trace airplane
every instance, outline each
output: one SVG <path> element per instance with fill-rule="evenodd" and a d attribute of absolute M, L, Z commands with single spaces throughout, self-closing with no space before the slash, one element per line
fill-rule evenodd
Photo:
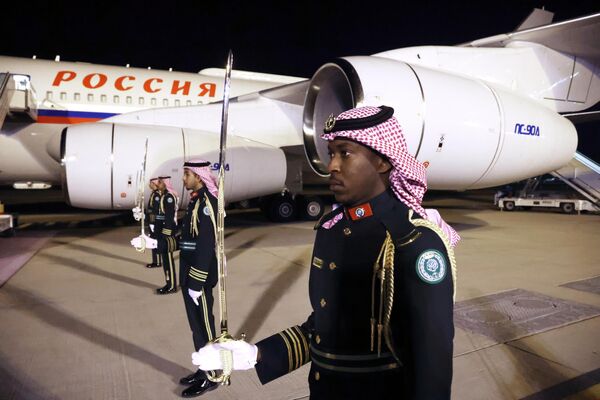
<path fill-rule="evenodd" d="M 157 107 L 186 107 L 222 100 L 223 69 L 209 68 L 193 73 L 135 68 L 128 65 L 123 67 L 60 61 L 59 55 L 54 61 L 0 56 L 0 184 L 5 185 L 9 184 L 18 189 L 45 189 L 60 184 L 66 189 L 69 185 L 61 176 L 61 132 L 69 125 L 102 120 L 115 115 Z M 235 97 L 250 93 L 303 80 L 303 78 L 234 70 L 232 74 L 231 96 Z M 92 149 L 102 150 L 90 135 L 85 145 Z M 94 206 L 74 200 L 73 205 L 85 207 Z M 89 180 L 95 180 L 93 172 Z M 69 201 L 68 194 L 64 200 Z"/>
<path fill-rule="evenodd" d="M 318 137 L 328 116 L 356 106 L 385 104 L 395 109 L 411 153 L 427 167 L 429 188 L 460 191 L 502 185 L 559 169 L 574 158 L 577 144 L 577 132 L 572 122 L 561 114 L 576 117 L 600 101 L 600 48 L 595 38 L 600 37 L 600 13 L 551 24 L 553 13 L 537 9 L 513 32 L 481 39 L 455 46 L 421 46 L 398 49 L 367 56 L 342 57 L 321 66 L 310 79 L 277 76 L 271 87 L 241 94 L 233 81 L 231 87 L 234 93 L 229 110 L 229 132 L 226 165 L 226 196 L 228 202 L 265 197 L 264 208 L 274 220 L 290 220 L 298 207 L 306 218 L 315 219 L 322 213 L 322 203 L 312 195 L 299 200 L 303 185 L 314 176 L 326 176 L 327 155 L 325 143 Z M 92 123 L 70 125 L 36 146 L 51 155 L 45 161 L 55 180 L 59 171 L 68 202 L 73 206 L 101 209 L 126 209 L 132 207 L 135 196 L 135 177 L 144 156 L 144 142 L 148 139 L 148 173 L 182 176 L 182 161 L 197 157 L 210 160 L 216 170 L 222 105 L 216 102 L 209 104 L 154 108 L 119 113 Z M 61 85 L 81 78 L 82 96 L 88 96 L 100 82 L 117 87 L 117 81 L 125 72 L 109 75 L 90 66 L 87 75 L 49 75 Z M 159 87 L 150 74 L 135 80 L 137 91 Z M 13 177 L 27 175 L 16 170 L 14 161 L 0 165 L 0 178 L 12 167 Z M 175 84 L 163 81 L 161 87 L 166 91 Z M 214 70 L 214 75 L 222 79 L 223 70 Z M 37 142 L 29 137 L 19 143 Z M 182 196 L 180 206 L 186 204 L 187 196 Z M 214 97 L 221 96 L 217 86 Z"/>

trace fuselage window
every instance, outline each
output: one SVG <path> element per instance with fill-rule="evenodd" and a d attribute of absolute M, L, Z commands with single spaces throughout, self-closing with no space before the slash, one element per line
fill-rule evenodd
<path fill-rule="evenodd" d="M 101 101 L 102 103 L 106 103 L 107 101 L 107 96 L 103 94 L 102 96 L 101 94 Z"/>
<path fill-rule="evenodd" d="M 168 99 L 163 99 L 163 106 L 167 107 L 169 104 L 169 103 Z"/>
<path fill-rule="evenodd" d="M 126 99 L 126 103 L 128 104 L 132 104 L 132 98 L 131 96 L 127 96 Z"/>
<path fill-rule="evenodd" d="M 47 91 L 46 96 L 47 99 L 52 99 L 53 95 L 53 92 L 51 91 Z"/>
<path fill-rule="evenodd" d="M 93 102 L 94 100 L 94 95 L 92 94 L 88 94 L 87 97 L 87 101 L 89 102 Z"/>
<path fill-rule="evenodd" d="M 67 95 L 66 92 L 60 92 L 60 100 L 65 101 L 67 99 Z"/>
<path fill-rule="evenodd" d="M 156 106 L 157 102 L 156 98 L 151 98 L 151 104 L 152 106 Z"/>
<path fill-rule="evenodd" d="M 181 100 L 177 99 L 175 101 L 175 106 L 178 107 L 180 106 L 180 101 Z"/>
<path fill-rule="evenodd" d="M 78 102 L 82 100 L 81 99 L 80 93 L 74 93 L 74 101 Z"/>
<path fill-rule="evenodd" d="M 118 104 L 119 104 L 120 100 L 120 97 L 118 95 L 114 95 L 116 96 L 113 96 L 113 103 Z"/>
<path fill-rule="evenodd" d="M 144 104 L 144 99 L 143 97 L 139 97 L 139 104 L 142 105 Z"/>

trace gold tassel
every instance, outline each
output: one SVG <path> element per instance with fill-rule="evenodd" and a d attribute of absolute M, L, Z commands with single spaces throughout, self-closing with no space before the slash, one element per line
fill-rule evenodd
<path fill-rule="evenodd" d="M 197 201 L 192 212 L 191 222 L 190 227 L 190 232 L 193 238 L 194 237 L 198 235 L 198 213 L 200 202 L 201 201 Z"/>
<path fill-rule="evenodd" d="M 376 280 L 379 276 L 379 272 L 380 268 L 379 265 L 385 246 L 385 241 L 384 244 L 381 248 L 377 259 L 373 266 L 372 287 L 372 302 L 370 324 L 371 322 L 371 332 L 370 351 L 374 351 L 374 338 L 376 322 L 375 315 L 375 288 Z"/>

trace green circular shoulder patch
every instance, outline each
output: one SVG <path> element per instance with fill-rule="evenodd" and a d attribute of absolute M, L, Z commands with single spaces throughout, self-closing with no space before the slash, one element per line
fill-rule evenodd
<path fill-rule="evenodd" d="M 417 259 L 416 264 L 416 271 L 419 278 L 423 281 L 430 284 L 436 284 L 441 282 L 444 278 L 446 276 L 447 266 L 445 258 L 438 250 L 430 249 L 422 252 Z"/>

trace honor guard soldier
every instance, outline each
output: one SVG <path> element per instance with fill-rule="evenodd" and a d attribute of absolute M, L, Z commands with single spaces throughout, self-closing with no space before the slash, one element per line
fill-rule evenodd
<path fill-rule="evenodd" d="M 328 141 L 329 155 L 330 188 L 341 205 L 319 220 L 310 268 L 309 295 L 313 311 L 306 321 L 267 338 L 254 345 L 241 340 L 209 345 L 192 355 L 194 364 L 205 370 L 222 369 L 221 352 L 232 351 L 234 369 L 249 369 L 254 365 L 261 383 L 267 383 L 312 361 L 309 379 L 310 399 L 450 399 L 452 378 L 453 326 L 453 303 L 455 283 L 455 263 L 453 248 L 460 236 L 433 210 L 424 210 L 421 204 L 426 188 L 425 167 L 409 153 L 399 124 L 389 106 L 354 108 L 327 120 L 322 138 Z"/>
<path fill-rule="evenodd" d="M 147 247 L 157 247 L 160 252 L 180 250 L 180 266 L 179 270 L 183 299 L 193 340 L 195 350 L 200 349 L 216 337 L 213 311 L 213 289 L 218 282 L 217 263 L 215 248 L 217 200 L 218 193 L 217 182 L 210 169 L 210 163 L 203 160 L 192 160 L 185 163 L 183 180 L 185 188 L 191 192 L 186 213 L 182 220 L 179 241 L 172 237 L 164 237 L 155 241 L 147 238 Z M 193 373 L 180 379 L 180 383 L 189 387 L 182 392 L 182 397 L 195 397 L 217 388 L 218 384 L 208 380 L 204 371 L 199 369 Z M 139 236 L 131 241 L 132 245 L 139 247 Z"/>
<path fill-rule="evenodd" d="M 184 164 L 184 175 L 183 179 L 186 189 L 191 191 L 190 200 L 181 228 L 181 237 L 179 242 L 180 254 L 180 282 L 189 324 L 192 331 L 194 347 L 197 351 L 216 337 L 213 311 L 213 289 L 218 282 L 217 263 L 215 248 L 217 202 L 218 192 L 216 179 L 211 172 L 209 162 L 202 160 L 192 160 Z M 180 383 L 190 386 L 182 392 L 182 397 L 196 397 L 219 386 L 208 380 L 204 371 L 198 370 L 194 373 L 181 379 Z"/>
<path fill-rule="evenodd" d="M 160 176 L 158 180 L 158 188 L 161 194 L 158 206 L 158 213 L 156 214 L 154 228 L 154 238 L 160 243 L 171 243 L 175 242 L 175 237 L 177 221 L 177 215 L 178 201 L 177 194 L 173 188 L 170 180 L 171 176 Z M 157 248 L 157 251 L 162 262 L 166 282 L 165 286 L 156 290 L 157 294 L 163 295 L 176 292 L 177 288 L 177 284 L 174 260 L 173 256 L 174 246 L 165 246 Z"/>
<path fill-rule="evenodd" d="M 150 197 L 148 201 L 147 209 L 148 219 L 150 231 L 150 237 L 156 239 L 155 227 L 156 217 L 159 211 L 160 201 L 161 194 L 158 188 L 158 182 L 159 178 L 152 178 L 150 181 L 149 186 L 152 191 Z M 157 268 L 162 266 L 160 258 L 157 249 L 152 249 L 152 262 L 146 265 L 147 268 Z"/>

